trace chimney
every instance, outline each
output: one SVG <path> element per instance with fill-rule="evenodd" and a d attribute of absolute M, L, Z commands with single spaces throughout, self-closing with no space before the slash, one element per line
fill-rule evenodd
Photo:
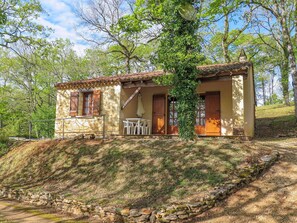
<path fill-rule="evenodd" d="M 246 62 L 247 60 L 247 56 L 244 50 L 245 49 L 242 49 L 239 56 L 239 62 Z"/>

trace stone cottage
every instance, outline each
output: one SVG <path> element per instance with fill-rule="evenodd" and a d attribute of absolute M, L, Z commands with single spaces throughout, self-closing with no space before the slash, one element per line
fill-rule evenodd
<path fill-rule="evenodd" d="M 91 134 L 99 137 L 105 135 L 146 135 L 150 134 L 161 135 L 173 135 L 178 134 L 178 124 L 176 106 L 178 102 L 174 97 L 170 96 L 170 87 L 157 85 L 153 79 L 167 74 L 162 71 L 149 72 L 96 78 L 56 84 L 57 94 L 55 137 L 60 138 L 72 137 L 81 134 Z M 197 89 L 199 96 L 197 103 L 197 110 L 195 132 L 201 136 L 240 136 L 253 137 L 255 121 L 255 99 L 253 66 L 251 62 L 242 61 L 233 63 L 199 66 L 200 73 L 197 78 L 201 83 Z M 142 114 L 137 113 L 141 102 Z"/>

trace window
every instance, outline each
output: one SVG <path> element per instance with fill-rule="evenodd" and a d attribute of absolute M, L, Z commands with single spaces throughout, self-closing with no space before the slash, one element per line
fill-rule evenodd
<path fill-rule="evenodd" d="M 196 122 L 196 126 L 205 126 L 205 96 L 199 96 L 197 105 Z"/>
<path fill-rule="evenodd" d="M 178 124 L 178 119 L 177 115 L 178 117 L 177 110 L 177 101 L 175 97 L 168 97 L 168 102 L 169 110 L 168 108 L 169 114 L 169 126 L 177 126 Z"/>
<path fill-rule="evenodd" d="M 171 126 L 178 126 L 178 122 L 177 103 L 178 103 L 175 97 L 168 97 L 168 120 L 168 125 Z M 199 96 L 198 99 L 196 111 L 196 115 L 195 124 L 197 126 L 205 126 L 205 96 Z"/>
<path fill-rule="evenodd" d="M 101 95 L 101 91 L 99 90 L 93 90 L 95 91 L 91 91 L 85 92 L 83 91 L 79 92 L 71 92 L 70 101 L 70 115 L 71 117 L 84 116 L 98 116 L 100 115 Z"/>
<path fill-rule="evenodd" d="M 83 93 L 82 94 L 83 98 L 82 115 L 86 116 L 91 115 L 92 115 L 92 114 L 93 108 L 92 110 L 93 104 L 93 99 L 92 101 L 93 96 L 93 92 L 85 92 Z"/>

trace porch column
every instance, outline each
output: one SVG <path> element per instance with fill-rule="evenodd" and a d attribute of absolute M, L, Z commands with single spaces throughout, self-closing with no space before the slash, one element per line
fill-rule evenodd
<path fill-rule="evenodd" d="M 244 86 L 243 75 L 240 75 L 236 76 L 232 76 L 232 101 L 233 119 L 233 135 L 244 135 Z"/>

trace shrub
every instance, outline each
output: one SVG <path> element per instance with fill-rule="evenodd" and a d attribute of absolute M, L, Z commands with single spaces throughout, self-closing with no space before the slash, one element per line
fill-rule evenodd
<path fill-rule="evenodd" d="M 6 154 L 9 150 L 10 146 L 9 143 L 10 145 L 9 141 L 10 142 L 8 137 L 6 135 L 2 134 L 0 134 L 0 157 Z"/>

